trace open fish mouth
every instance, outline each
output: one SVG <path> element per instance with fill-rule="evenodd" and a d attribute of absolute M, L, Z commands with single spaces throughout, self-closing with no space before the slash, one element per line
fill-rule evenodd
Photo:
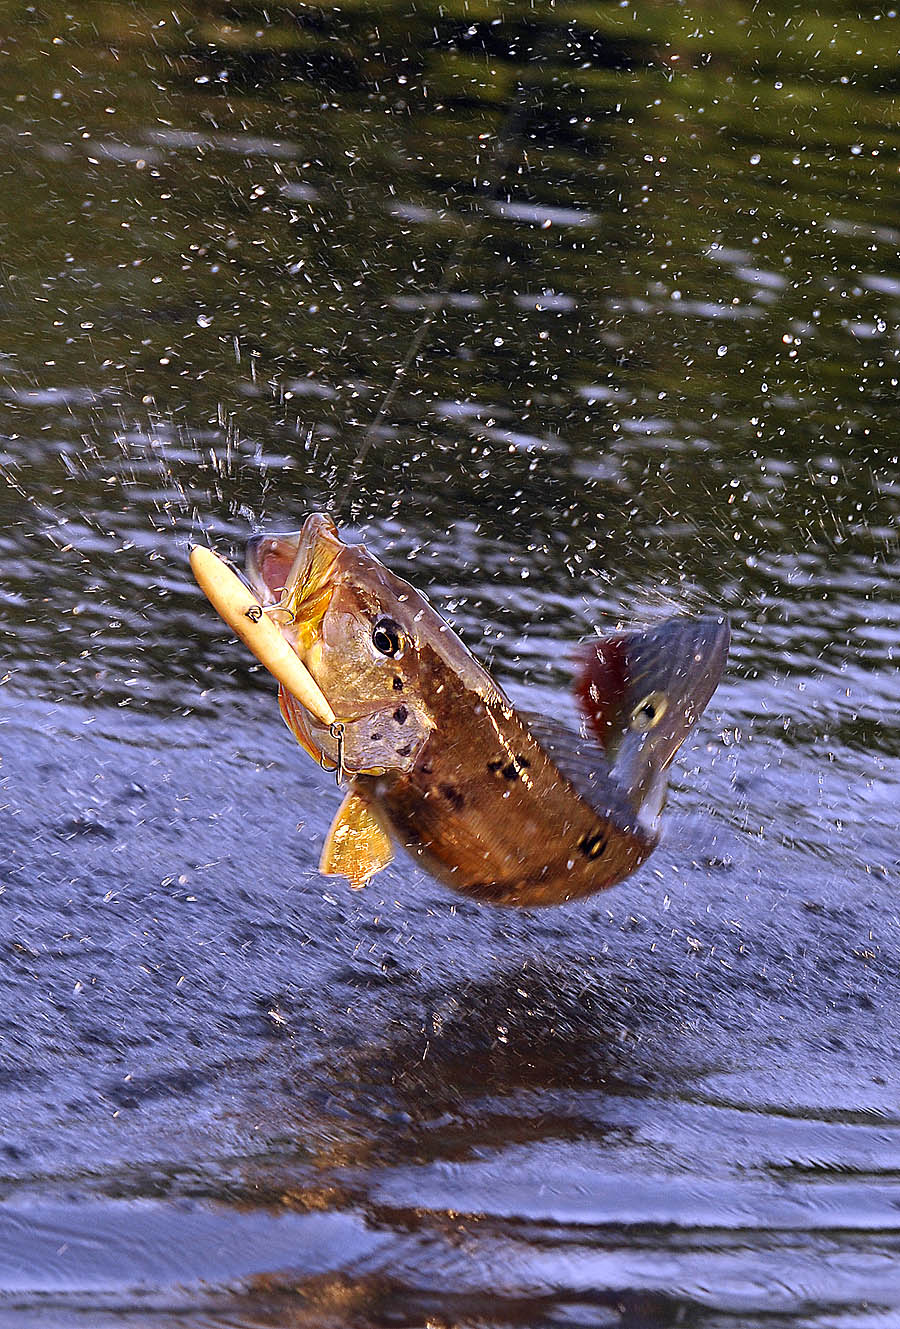
<path fill-rule="evenodd" d="M 336 526 L 327 515 L 317 513 L 309 515 L 298 534 L 265 534 L 252 537 L 248 542 L 246 554 L 246 570 L 249 582 L 263 605 L 269 608 L 277 606 L 284 611 L 283 627 L 294 627 L 296 632 L 295 649 L 305 647 L 314 636 L 329 603 L 333 588 L 333 572 L 339 555 L 346 547 L 339 537 Z"/>
<path fill-rule="evenodd" d="M 311 652 L 333 592 L 335 564 L 344 546 L 333 522 L 324 514 L 310 514 L 298 533 L 285 534 L 269 533 L 251 537 L 247 544 L 245 565 L 248 581 L 261 603 L 281 629 L 292 648 L 304 663 L 309 665 Z M 334 739 L 284 687 L 279 688 L 279 705 L 285 722 L 303 748 L 317 761 L 331 768 L 337 766 L 340 760 Z"/>

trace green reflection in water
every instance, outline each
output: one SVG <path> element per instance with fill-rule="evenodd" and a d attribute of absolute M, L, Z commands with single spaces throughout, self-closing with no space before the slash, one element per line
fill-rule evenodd
<path fill-rule="evenodd" d="M 197 635 L 220 655 L 219 631 L 200 614 L 172 536 L 199 518 L 238 541 L 253 520 L 284 526 L 334 496 L 428 308 L 440 310 L 353 488 L 353 506 L 386 554 L 415 552 L 417 580 L 452 599 L 471 640 L 493 624 L 495 665 L 516 679 L 543 665 L 548 644 L 658 593 L 689 603 L 725 602 L 739 613 L 737 659 L 746 670 L 881 667 L 899 632 L 889 595 L 895 585 L 898 268 L 894 208 L 898 133 L 888 111 L 898 63 L 885 11 L 742 6 L 458 5 L 428 7 L 199 5 L 175 19 L 167 6 L 52 5 L 9 26 L 0 93 L 8 118 L 1 167 L 18 204 L 8 221 L 6 382 L 10 465 L 44 517 L 5 493 L 13 659 L 51 673 L 60 654 L 73 672 L 84 650 L 101 671 L 100 692 L 160 701 L 195 675 Z M 57 599 L 52 625 L 33 613 L 29 588 L 52 567 Z M 34 528 L 52 528 L 59 554 Z"/>

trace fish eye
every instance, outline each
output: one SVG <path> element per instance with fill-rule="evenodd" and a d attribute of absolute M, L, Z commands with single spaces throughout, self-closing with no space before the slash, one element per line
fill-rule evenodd
<path fill-rule="evenodd" d="M 377 651 L 384 656 L 395 658 L 402 656 L 404 638 L 400 627 L 391 617 L 382 617 L 375 622 L 372 633 L 372 643 Z"/>
<path fill-rule="evenodd" d="M 631 715 L 631 726 L 641 732 L 648 731 L 657 725 L 667 710 L 667 699 L 664 693 L 656 691 L 643 698 L 634 708 Z"/>

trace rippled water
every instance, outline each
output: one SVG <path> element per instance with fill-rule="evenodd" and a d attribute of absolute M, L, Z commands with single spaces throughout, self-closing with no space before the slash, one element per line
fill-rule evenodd
<path fill-rule="evenodd" d="M 580 1326 L 889 1329 L 900 1322 L 900 926 L 899 495 L 897 18 L 888 8 L 551 4 L 272 6 L 214 1 L 185 10 L 113 3 L 11 8 L 0 35 L 0 171 L 3 199 L 0 485 L 0 1321 L 32 1325 Z M 200 601 L 186 568 L 186 538 L 201 531 L 236 551 L 251 530 L 296 528 L 303 513 L 339 503 L 341 520 L 433 598 L 524 706 L 569 714 L 568 661 L 580 636 L 663 605 L 727 607 L 735 629 L 731 670 L 676 773 L 666 841 L 635 878 L 605 895 L 558 911 L 512 914 L 459 901 L 402 861 L 357 896 L 314 870 L 339 795 L 282 730 L 270 686 Z M 431 319 L 382 420 L 370 429 L 426 317 Z"/>

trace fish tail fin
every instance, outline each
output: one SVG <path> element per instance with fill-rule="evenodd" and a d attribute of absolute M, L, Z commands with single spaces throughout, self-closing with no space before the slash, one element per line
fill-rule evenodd
<path fill-rule="evenodd" d="M 616 635 L 580 647 L 576 659 L 575 692 L 596 739 L 606 753 L 620 727 L 620 719 L 627 688 L 627 674 L 626 637 Z"/>
<path fill-rule="evenodd" d="M 667 768 L 709 701 L 721 677 L 727 656 L 731 632 L 725 615 L 710 615 L 699 618 L 682 617 L 666 620 L 647 630 L 629 632 L 592 643 L 581 652 L 575 686 L 582 710 L 609 763 L 611 775 L 642 822 L 654 824 L 662 809 L 667 793 Z"/>

